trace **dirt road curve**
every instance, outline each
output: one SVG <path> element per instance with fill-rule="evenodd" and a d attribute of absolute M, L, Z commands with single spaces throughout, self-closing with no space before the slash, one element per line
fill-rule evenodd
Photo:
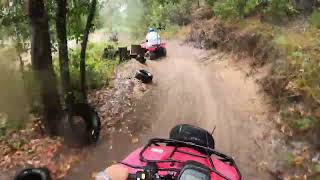
<path fill-rule="evenodd" d="M 66 179 L 90 179 L 93 172 L 101 170 L 109 163 L 120 160 L 135 148 L 145 143 L 149 137 L 160 136 L 166 137 L 171 127 L 180 123 L 188 123 L 197 125 L 211 131 L 216 126 L 214 134 L 217 149 L 235 157 L 245 179 L 271 179 L 266 172 L 261 170 L 266 165 L 270 165 L 277 156 L 275 152 L 272 127 L 267 115 L 268 107 L 263 103 L 265 99 L 258 93 L 258 88 L 253 79 L 247 78 L 244 73 L 229 64 L 231 55 L 219 52 L 208 52 L 181 45 L 176 41 L 168 43 L 168 57 L 159 61 L 150 61 L 146 64 L 155 76 L 154 84 L 151 91 L 137 103 L 136 109 L 124 120 L 123 125 L 129 126 L 131 130 L 139 139 L 138 143 L 131 142 L 134 138 L 124 133 L 114 133 L 107 139 L 103 139 L 96 147 L 92 147 L 91 155 L 84 157 L 83 161 L 79 166 L 75 167 Z M 122 131 L 120 126 L 117 131 Z"/>

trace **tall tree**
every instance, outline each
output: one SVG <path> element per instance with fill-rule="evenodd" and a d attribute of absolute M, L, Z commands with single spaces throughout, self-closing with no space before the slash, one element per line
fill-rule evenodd
<path fill-rule="evenodd" d="M 57 87 L 57 83 L 53 68 L 51 50 L 51 45 L 49 31 L 48 16 L 44 4 L 43 0 L 28 0 L 27 9 L 31 27 L 31 55 L 32 67 L 36 78 L 39 84 L 39 91 L 40 97 L 43 107 L 43 121 L 45 128 L 46 132 L 50 135 L 58 135 L 58 129 L 59 119 L 58 115 L 60 114 L 61 110 L 61 106 L 58 92 Z"/>
<path fill-rule="evenodd" d="M 97 3 L 97 0 L 92 0 L 88 16 L 84 33 L 82 40 L 81 46 L 80 59 L 80 85 L 82 96 L 84 101 L 87 101 L 87 93 L 86 74 L 86 65 L 85 60 L 86 52 L 88 41 L 90 31 L 93 26 L 93 20 L 95 15 Z"/>
<path fill-rule="evenodd" d="M 56 20 L 56 25 L 58 44 L 59 53 L 60 73 L 61 79 L 64 95 L 71 91 L 70 83 L 69 62 L 68 54 L 67 33 L 66 25 L 67 7 L 67 0 L 56 0 L 57 5 Z"/>

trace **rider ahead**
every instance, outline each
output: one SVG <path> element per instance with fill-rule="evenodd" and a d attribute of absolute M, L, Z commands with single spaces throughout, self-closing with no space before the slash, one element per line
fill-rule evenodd
<path fill-rule="evenodd" d="M 148 33 L 146 36 L 147 48 L 152 47 L 152 46 L 161 44 L 161 41 L 159 33 L 153 28 L 149 28 Z"/>

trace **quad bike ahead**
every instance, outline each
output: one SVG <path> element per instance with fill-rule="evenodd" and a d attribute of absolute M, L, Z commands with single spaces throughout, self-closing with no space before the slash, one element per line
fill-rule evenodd
<path fill-rule="evenodd" d="M 133 180 L 143 179 L 150 180 L 172 179 L 185 180 L 242 180 L 241 174 L 234 160 L 228 156 L 215 150 L 215 143 L 212 135 L 205 130 L 191 125 L 183 124 L 184 125 L 179 125 L 173 128 L 170 133 L 170 139 L 163 139 L 157 138 L 149 140 L 147 145 L 134 151 L 120 163 L 129 169 L 130 173 L 128 179 Z"/>
<path fill-rule="evenodd" d="M 166 45 L 165 43 L 161 43 L 156 45 L 154 45 L 151 47 L 147 47 L 147 42 L 144 42 L 140 44 L 141 48 L 144 50 L 144 54 L 145 58 L 149 59 L 150 60 L 154 60 L 159 58 L 164 57 L 167 55 Z"/>

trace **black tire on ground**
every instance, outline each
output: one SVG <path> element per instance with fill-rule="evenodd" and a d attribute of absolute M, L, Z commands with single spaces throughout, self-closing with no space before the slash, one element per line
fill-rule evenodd
<path fill-rule="evenodd" d="M 89 105 L 85 103 L 77 103 L 72 106 L 72 110 L 68 111 L 67 109 L 63 121 L 63 133 L 66 143 L 71 146 L 78 147 L 84 146 L 90 144 L 96 143 L 98 141 L 100 133 L 101 125 L 100 119 L 96 111 Z M 72 113 L 68 116 L 68 112 Z M 71 115 L 71 120 L 68 118 Z"/>
<path fill-rule="evenodd" d="M 46 168 L 27 168 L 20 171 L 15 175 L 14 180 L 50 180 L 52 179 L 50 175 L 50 171 Z"/>
<path fill-rule="evenodd" d="M 149 58 L 150 60 L 154 60 L 157 59 L 157 55 L 156 52 L 149 51 L 148 54 L 149 52 Z"/>
<path fill-rule="evenodd" d="M 136 60 L 142 64 L 145 64 L 146 60 L 146 58 L 145 57 L 140 55 L 139 53 L 136 58 Z"/>
<path fill-rule="evenodd" d="M 200 146 L 209 147 L 209 148 L 214 149 L 215 147 L 215 143 L 214 139 L 211 134 L 207 131 L 203 129 L 192 125 L 186 124 L 180 124 L 182 125 L 178 125 L 171 129 L 169 138 L 175 140 L 187 142 L 190 142 Z M 201 152 L 205 153 L 207 152 L 203 152 L 203 149 L 196 149 L 199 150 Z"/>
<path fill-rule="evenodd" d="M 166 48 L 163 48 L 163 57 L 166 57 L 167 56 L 167 52 Z"/>
<path fill-rule="evenodd" d="M 141 69 L 142 70 L 138 70 L 136 73 L 135 78 L 139 80 L 143 83 L 147 84 L 152 82 L 153 78 L 153 75 L 149 72 L 145 70 Z"/>

